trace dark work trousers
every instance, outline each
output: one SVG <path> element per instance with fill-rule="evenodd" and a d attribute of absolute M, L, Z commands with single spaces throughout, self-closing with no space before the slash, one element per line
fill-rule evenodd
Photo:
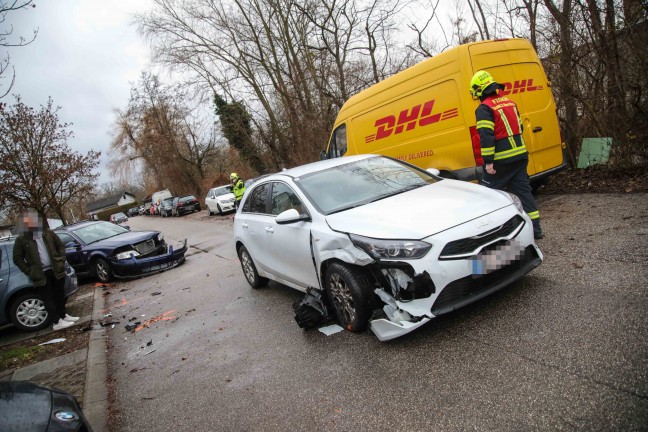
<path fill-rule="evenodd" d="M 522 159 L 509 163 L 495 162 L 493 167 L 497 173 L 494 175 L 488 174 L 484 168 L 481 184 L 490 188 L 507 191 L 516 195 L 520 200 L 524 210 L 530 217 L 534 225 L 539 225 L 539 214 L 536 202 L 533 196 L 527 171 L 528 159 Z"/>
<path fill-rule="evenodd" d="M 46 278 L 46 286 L 39 288 L 43 294 L 46 308 L 47 308 L 48 312 L 52 314 L 52 323 L 56 323 L 60 319 L 64 318 L 66 314 L 66 304 L 67 300 L 64 292 L 65 278 L 57 279 L 51 269 L 49 269 L 44 271 Z"/>

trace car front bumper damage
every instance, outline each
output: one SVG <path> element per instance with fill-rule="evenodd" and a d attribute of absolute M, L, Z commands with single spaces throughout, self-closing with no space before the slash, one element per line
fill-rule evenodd
<path fill-rule="evenodd" d="M 143 257 L 138 257 L 132 256 L 124 260 L 118 260 L 114 258 L 108 258 L 110 262 L 114 276 L 118 278 L 133 278 L 160 272 L 177 266 L 181 264 L 185 261 L 185 254 L 187 250 L 187 240 L 185 239 L 181 247 L 176 249 L 171 245 L 166 245 L 166 251 L 161 254 Z"/>

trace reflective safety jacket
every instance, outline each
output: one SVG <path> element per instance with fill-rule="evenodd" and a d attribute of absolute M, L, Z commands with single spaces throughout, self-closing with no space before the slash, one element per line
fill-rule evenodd
<path fill-rule="evenodd" d="M 527 152 L 522 135 L 522 126 L 516 104 L 505 96 L 499 96 L 495 92 L 485 97 L 475 112 L 476 118 L 476 127 L 480 140 L 481 154 L 486 165 L 495 162 L 505 163 L 527 158 Z"/>
<path fill-rule="evenodd" d="M 235 196 L 235 201 L 240 201 L 242 198 L 244 194 L 245 190 L 245 186 L 244 182 L 240 179 L 238 179 L 238 180 L 233 186 L 232 191 Z"/>

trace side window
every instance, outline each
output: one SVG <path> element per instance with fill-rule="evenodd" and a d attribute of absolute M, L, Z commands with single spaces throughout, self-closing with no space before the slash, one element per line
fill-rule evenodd
<path fill-rule="evenodd" d="M 66 233 L 58 232 L 56 233 L 61 240 L 64 245 L 65 245 L 70 242 L 76 242 L 76 240 L 70 235 Z"/>
<path fill-rule="evenodd" d="M 269 182 L 258 186 L 253 190 L 251 194 L 247 200 L 245 205 L 243 211 L 254 213 L 267 213 L 266 207 L 268 192 L 270 186 Z"/>
<path fill-rule="evenodd" d="M 340 157 L 347 153 L 347 143 L 346 124 L 343 124 L 336 129 L 332 135 L 327 157 L 330 158 Z"/>
<path fill-rule="evenodd" d="M 272 205 L 271 210 L 273 215 L 277 215 L 289 209 L 296 209 L 301 215 L 304 211 L 301 201 L 295 193 L 287 184 L 280 182 L 273 183 L 272 196 Z"/>

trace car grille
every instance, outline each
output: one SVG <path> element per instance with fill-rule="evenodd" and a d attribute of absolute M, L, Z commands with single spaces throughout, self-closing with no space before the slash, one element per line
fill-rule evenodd
<path fill-rule="evenodd" d="M 464 255 L 471 254 L 476 250 L 486 244 L 498 238 L 508 236 L 524 223 L 523 217 L 516 215 L 499 227 L 476 236 L 461 239 L 450 242 L 445 246 L 440 255 L 440 259 L 460 259 Z"/>
<path fill-rule="evenodd" d="M 477 297 L 507 278 L 512 276 L 530 263 L 538 258 L 537 252 L 533 246 L 528 246 L 525 250 L 522 258 L 500 269 L 479 277 L 469 276 L 459 279 L 447 285 L 441 292 L 432 306 L 431 311 L 435 316 L 449 312 L 465 304 L 469 303 L 472 298 Z"/>
<path fill-rule="evenodd" d="M 156 249 L 156 247 L 154 239 L 150 239 L 148 240 L 134 245 L 135 250 L 141 255 L 145 255 L 150 253 Z"/>

